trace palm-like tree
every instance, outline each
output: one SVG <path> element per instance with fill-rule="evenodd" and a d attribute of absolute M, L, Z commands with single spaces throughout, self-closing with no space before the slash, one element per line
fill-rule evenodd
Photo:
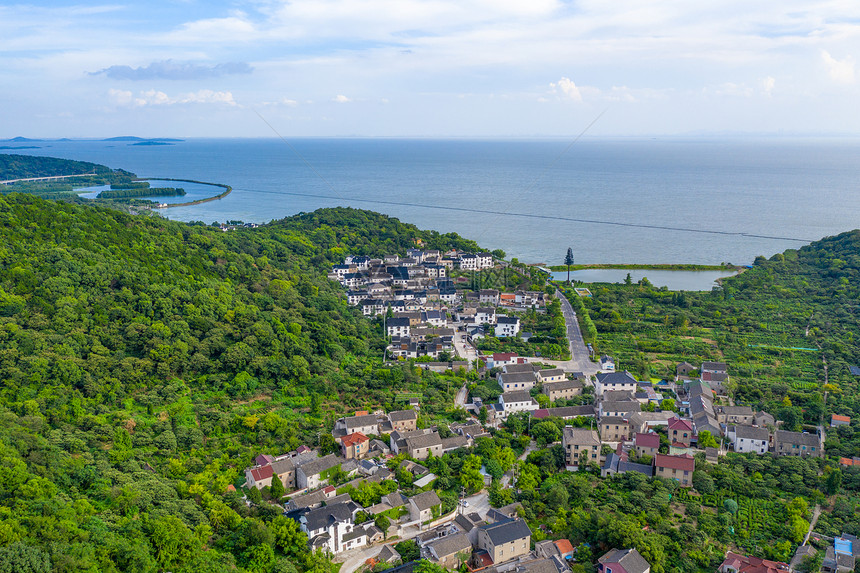
<path fill-rule="evenodd" d="M 570 283 L 570 266 L 574 264 L 574 258 L 573 254 L 572 247 L 568 247 L 564 262 L 567 267 L 567 283 Z"/>

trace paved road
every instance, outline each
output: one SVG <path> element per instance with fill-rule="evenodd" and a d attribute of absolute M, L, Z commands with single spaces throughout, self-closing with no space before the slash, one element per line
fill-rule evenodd
<path fill-rule="evenodd" d="M 465 383 L 458 392 L 457 396 L 455 398 L 455 406 L 464 407 L 468 398 L 468 389 Z"/>
<path fill-rule="evenodd" d="M 466 340 L 466 333 L 455 330 L 455 332 L 453 340 L 456 352 L 462 359 L 468 361 L 471 366 L 474 366 L 474 364 L 477 359 L 478 354 L 476 348 Z M 456 324 L 451 326 L 456 329 Z"/>
<path fill-rule="evenodd" d="M 567 335 L 570 345 L 571 360 L 565 361 L 557 361 L 541 359 L 534 360 L 551 364 L 571 372 L 579 371 L 588 375 L 592 375 L 599 371 L 599 366 L 590 360 L 590 354 L 584 342 L 576 315 L 570 303 L 565 296 L 561 292 L 557 290 L 556 295 L 561 301 L 563 315 L 566 323 Z"/>

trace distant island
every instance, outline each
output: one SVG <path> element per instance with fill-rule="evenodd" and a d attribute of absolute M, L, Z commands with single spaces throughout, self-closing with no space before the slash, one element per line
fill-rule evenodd
<path fill-rule="evenodd" d="M 182 142 L 185 140 L 170 138 L 143 138 L 135 136 L 116 136 L 118 137 L 106 138 L 100 141 L 119 142 L 136 142 L 147 143 L 152 142 L 152 143 L 175 142 Z"/>
<path fill-rule="evenodd" d="M 139 141 L 141 142 L 130 143 L 129 146 L 165 146 L 174 145 L 176 144 L 163 141 Z"/>
<path fill-rule="evenodd" d="M 0 150 L 8 150 L 29 149 L 38 149 L 41 147 L 37 146 L 0 146 Z"/>

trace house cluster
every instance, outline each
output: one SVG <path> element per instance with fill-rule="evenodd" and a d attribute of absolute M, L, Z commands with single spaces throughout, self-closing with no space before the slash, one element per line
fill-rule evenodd
<path fill-rule="evenodd" d="M 450 269 L 481 270 L 494 267 L 492 254 L 428 251 L 410 248 L 406 257 L 391 254 L 377 260 L 362 256 L 347 256 L 342 264 L 333 266 L 329 278 L 336 280 L 346 289 L 349 304 L 360 306 L 365 316 L 386 315 L 385 327 L 390 343 L 385 354 L 392 358 L 412 358 L 429 357 L 436 360 L 453 350 L 455 331 L 449 324 L 449 317 L 456 320 L 460 328 L 470 336 L 484 336 L 489 330 L 497 337 L 517 336 L 520 331 L 520 319 L 508 312 L 546 306 L 544 292 L 520 291 L 506 294 L 494 289 L 471 291 L 456 288 L 449 274 Z"/>
<path fill-rule="evenodd" d="M 347 289 L 347 296 L 349 304 L 360 305 L 365 315 L 381 314 L 391 307 L 394 311 L 420 310 L 420 306 L 429 302 L 453 304 L 459 297 L 448 275 L 449 270 L 455 268 L 467 270 L 480 270 L 493 267 L 494 263 L 491 253 L 459 253 L 452 251 L 444 254 L 436 250 L 409 249 L 404 257 L 394 254 L 378 259 L 362 256 L 347 256 L 344 263 L 333 267 L 330 278 L 337 280 Z"/>
<path fill-rule="evenodd" d="M 494 354 L 487 365 L 500 368 L 496 378 L 502 391 L 496 403 L 486 403 L 476 397 L 467 408 L 476 413 L 486 406 L 489 424 L 503 421 L 513 414 L 527 412 L 534 418 L 557 417 L 568 420 L 581 417 L 594 418 L 590 428 L 566 427 L 562 433 L 567 469 L 576 470 L 583 463 L 597 463 L 604 476 L 629 471 L 675 479 L 685 486 L 692 486 L 693 454 L 698 449 L 704 449 L 709 459 L 713 461 L 730 446 L 739 453 L 747 453 L 820 457 L 824 455 L 824 430 L 820 427 L 813 432 L 796 432 L 777 429 L 775 418 L 764 412 L 756 412 L 748 406 L 732 405 L 725 390 L 729 379 L 725 363 L 705 362 L 697 369 L 687 362 L 678 366 L 679 378 L 674 382 L 664 382 L 655 386 L 649 381 L 638 381 L 629 371 L 614 371 L 614 360 L 604 357 L 611 370 L 599 372 L 592 378 L 581 373 L 569 373 L 557 368 L 542 368 L 513 354 Z M 535 387 L 553 403 L 581 396 L 588 387 L 593 387 L 595 400 L 590 404 L 541 408 L 534 395 Z M 664 398 L 664 391 L 680 397 L 676 403 L 680 412 L 659 410 Z M 707 430 L 720 447 L 702 448 L 698 435 Z M 660 442 L 659 430 L 668 443 L 668 453 L 658 453 Z M 600 452 L 605 445 L 614 451 L 604 457 Z"/>

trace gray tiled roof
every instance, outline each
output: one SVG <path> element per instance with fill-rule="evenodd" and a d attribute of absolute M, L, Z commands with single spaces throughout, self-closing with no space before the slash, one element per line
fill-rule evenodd
<path fill-rule="evenodd" d="M 442 503 L 440 499 L 434 490 L 430 490 L 413 496 L 410 500 L 417 508 L 419 511 L 423 511 L 437 505 Z"/>
<path fill-rule="evenodd" d="M 324 528 L 335 522 L 351 522 L 353 518 L 353 511 L 360 507 L 353 502 L 346 502 L 329 505 L 309 511 L 304 517 L 307 522 L 307 526 L 308 530 L 312 531 Z"/>
<path fill-rule="evenodd" d="M 650 566 L 646 560 L 634 549 L 614 549 L 598 559 L 599 563 L 617 563 L 622 566 L 627 573 L 644 573 L 649 570 Z"/>
<path fill-rule="evenodd" d="M 459 533 L 452 535 L 448 535 L 431 542 L 426 545 L 432 547 L 436 554 L 440 559 L 449 556 L 462 552 L 471 552 L 472 546 L 467 535 L 463 533 Z"/>
<path fill-rule="evenodd" d="M 317 475 L 325 471 L 341 464 L 343 460 L 337 457 L 333 454 L 328 455 L 308 462 L 300 466 L 301 471 L 307 476 Z"/>
<path fill-rule="evenodd" d="M 507 521 L 480 527 L 486 531 L 486 532 L 494 546 L 502 545 L 512 541 L 525 538 L 531 535 L 531 531 L 525 521 L 520 518 L 515 520 Z"/>

